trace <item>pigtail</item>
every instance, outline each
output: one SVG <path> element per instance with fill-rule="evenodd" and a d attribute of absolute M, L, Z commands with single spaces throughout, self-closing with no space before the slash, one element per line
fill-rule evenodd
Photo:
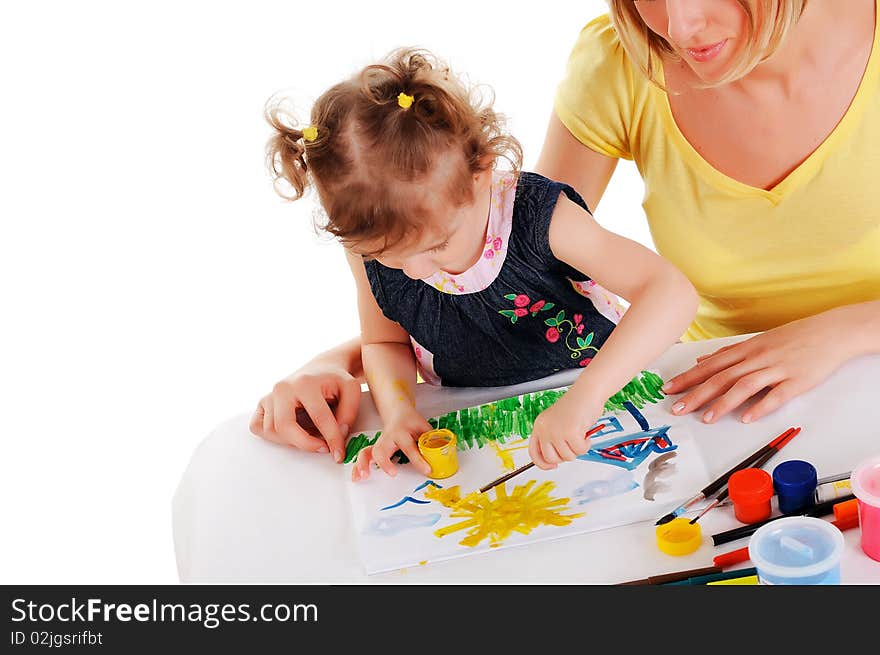
<path fill-rule="evenodd" d="M 296 123 L 292 115 L 284 106 L 284 99 L 275 98 L 267 103 L 264 114 L 265 118 L 274 130 L 266 145 L 266 163 L 272 177 L 275 190 L 282 197 L 289 200 L 296 200 L 302 197 L 310 184 L 309 167 L 306 157 L 307 149 L 321 136 L 318 128 L 311 126 L 301 130 L 291 126 Z"/>

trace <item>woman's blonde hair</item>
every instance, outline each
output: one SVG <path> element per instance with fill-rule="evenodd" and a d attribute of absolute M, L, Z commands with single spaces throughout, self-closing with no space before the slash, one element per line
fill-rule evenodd
<path fill-rule="evenodd" d="M 808 0 L 737 0 L 747 15 L 749 22 L 749 36 L 747 45 L 739 54 L 730 71 L 721 80 L 705 86 L 719 86 L 742 78 L 759 64 L 772 56 L 802 15 Z M 635 5 L 635 0 L 608 0 L 612 22 L 629 57 L 643 72 L 652 83 L 659 85 L 657 78 L 662 56 L 675 53 L 666 40 L 651 30 L 642 19 Z"/>
<path fill-rule="evenodd" d="M 315 185 L 327 218 L 322 228 L 347 244 L 379 240 L 379 252 L 390 248 L 420 229 L 432 208 L 421 205 L 419 196 L 443 153 L 455 153 L 457 164 L 445 173 L 439 194 L 458 207 L 473 200 L 473 175 L 494 167 L 497 158 L 507 158 L 515 175 L 521 166 L 522 150 L 519 142 L 505 131 L 503 116 L 493 110 L 491 100 L 483 97 L 478 90 L 452 74 L 447 65 L 426 50 L 404 48 L 392 52 L 380 62 L 366 67 L 350 78 L 333 86 L 318 98 L 311 110 L 311 126 L 301 130 L 285 107 L 285 98 L 276 96 L 267 103 L 265 114 L 274 132 L 267 145 L 267 162 L 280 195 L 293 201 L 301 197 L 310 185 Z"/>

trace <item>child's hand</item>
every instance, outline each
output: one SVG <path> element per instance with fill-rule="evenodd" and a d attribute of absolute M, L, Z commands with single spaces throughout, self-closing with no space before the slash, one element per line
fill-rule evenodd
<path fill-rule="evenodd" d="M 590 448 L 590 439 L 585 437 L 585 433 L 593 426 L 602 409 L 602 405 L 582 401 L 570 391 L 536 418 L 529 442 L 529 454 L 535 465 L 544 470 L 554 469 L 561 462 L 570 461 L 587 452 Z"/>
<path fill-rule="evenodd" d="M 414 411 L 409 411 L 386 426 L 379 438 L 373 446 L 364 448 L 359 454 L 357 461 L 352 472 L 352 480 L 356 481 L 368 478 L 370 471 L 370 463 L 374 462 L 388 475 L 393 476 L 397 475 L 397 467 L 390 459 L 399 449 L 405 454 L 413 466 L 425 475 L 430 474 L 431 467 L 420 454 L 417 443 L 418 437 L 423 433 L 433 428 L 421 415 Z"/>

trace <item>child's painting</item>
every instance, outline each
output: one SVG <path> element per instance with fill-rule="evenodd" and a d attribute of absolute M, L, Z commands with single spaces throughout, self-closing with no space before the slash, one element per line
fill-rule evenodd
<path fill-rule="evenodd" d="M 709 476 L 686 428 L 668 423 L 670 415 L 655 408 L 663 381 L 657 374 L 645 371 L 606 403 L 605 413 L 596 424 L 602 428 L 592 438 L 590 451 L 575 461 L 565 463 L 550 472 L 533 467 L 481 495 L 479 488 L 529 461 L 528 440 L 535 417 L 564 393 L 565 388 L 534 392 L 428 419 L 434 427 L 447 428 L 457 434 L 459 470 L 454 476 L 432 481 L 403 465 L 394 479 L 375 469 L 367 481 L 350 482 L 351 466 L 345 467 L 361 554 L 368 574 L 377 573 L 502 548 L 659 518 L 702 486 Z M 373 443 L 379 433 L 357 434 L 347 444 L 346 463 L 353 463 L 361 449 Z"/>

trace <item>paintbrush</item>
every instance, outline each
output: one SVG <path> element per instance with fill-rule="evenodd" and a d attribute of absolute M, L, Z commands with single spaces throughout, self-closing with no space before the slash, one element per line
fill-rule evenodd
<path fill-rule="evenodd" d="M 741 469 L 746 468 L 772 450 L 778 448 L 779 444 L 786 440 L 792 433 L 796 434 L 800 431 L 800 427 L 788 429 L 769 443 L 739 463 L 707 486 L 697 494 L 658 520 L 655 525 L 665 524 L 684 513 L 689 508 L 695 504 L 711 496 L 724 487 L 732 474 Z"/>
<path fill-rule="evenodd" d="M 798 433 L 799 429 L 792 431 L 790 435 L 779 442 L 777 446 L 765 454 L 750 466 L 754 468 L 762 468 L 769 460 L 795 437 Z M 725 487 L 705 509 L 697 516 L 690 521 L 691 526 L 701 519 L 707 512 L 716 507 L 728 497 L 729 493 L 729 487 Z"/>
<path fill-rule="evenodd" d="M 479 489 L 479 493 L 484 493 L 494 487 L 535 466 L 534 460 L 511 472 L 500 477 L 484 486 Z M 594 434 L 602 430 L 606 426 L 602 424 L 594 427 L 585 433 L 584 438 L 588 439 Z"/>

